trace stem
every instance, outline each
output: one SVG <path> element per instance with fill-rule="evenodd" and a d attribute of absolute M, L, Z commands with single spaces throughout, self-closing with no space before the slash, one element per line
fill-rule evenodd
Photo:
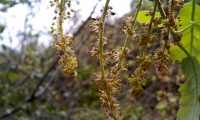
<path fill-rule="evenodd" d="M 178 31 L 172 30 L 176 33 L 181 33 L 187 30 L 192 27 L 192 24 L 191 24 L 187 26 L 183 29 Z"/>
<path fill-rule="evenodd" d="M 193 25 L 197 25 L 200 24 L 200 21 L 190 21 Z"/>
<path fill-rule="evenodd" d="M 106 1 L 102 15 L 100 26 L 99 35 L 99 57 L 100 65 L 101 79 L 102 81 L 105 77 L 104 65 L 103 62 L 104 64 L 104 60 L 103 57 L 104 59 L 103 50 L 103 34 L 104 30 L 105 18 L 107 13 L 108 7 L 110 0 L 106 0 Z"/>
<path fill-rule="evenodd" d="M 191 40 L 190 49 L 190 53 L 192 56 L 193 45 L 193 41 L 194 37 L 193 39 L 194 35 L 193 37 L 194 29 L 194 28 L 195 27 L 191 26 Z M 195 15 L 194 17 L 195 11 L 195 6 L 196 0 L 192 0 L 192 7 L 191 20 L 193 23 L 194 19 Z"/>
<path fill-rule="evenodd" d="M 165 13 L 162 7 L 161 2 L 160 0 L 156 0 L 156 1 L 158 4 L 158 9 L 160 13 L 160 14 L 163 18 L 164 19 L 168 18 L 167 17 L 165 14 Z M 173 16 L 173 6 L 174 8 L 173 4 L 173 0 L 171 0 L 171 16 Z M 172 29 L 173 31 L 174 32 L 173 28 L 170 28 L 170 25 L 168 28 L 168 34 Z M 164 44 L 163 51 L 162 50 L 163 54 L 165 50 L 166 41 Z"/>
<path fill-rule="evenodd" d="M 175 0 L 171 0 L 170 5 L 171 3 L 171 7 L 170 16 L 168 16 L 173 18 L 174 17 L 173 13 L 174 9 L 174 3 L 173 5 L 174 1 Z M 169 40 L 169 36 L 170 28 L 172 26 L 168 25 L 167 28 L 167 36 Z M 164 42 L 163 51 L 162 51 L 164 55 L 166 44 L 167 41 L 166 40 Z M 169 18 L 168 17 L 168 19 L 169 19 Z"/>
<path fill-rule="evenodd" d="M 146 55 L 147 51 L 147 45 L 149 41 L 150 37 L 151 30 L 152 28 L 153 22 L 155 15 L 158 3 L 159 2 L 155 1 L 152 15 L 149 25 L 148 30 L 147 36 L 147 40 L 145 45 L 144 48 L 143 57 Z"/>
<path fill-rule="evenodd" d="M 161 4 L 160 0 L 155 1 L 158 3 L 158 8 L 160 13 L 163 18 L 166 18 L 165 12 L 164 11 L 161 5 Z"/>
<path fill-rule="evenodd" d="M 194 21 L 195 13 L 195 8 L 196 0 L 192 0 L 192 14 L 191 12 L 192 16 L 191 17 L 191 21 Z"/>
<path fill-rule="evenodd" d="M 192 0 L 192 13 L 190 14 L 192 14 L 191 18 L 191 22 L 195 21 L 195 10 L 196 0 Z M 192 57 L 193 42 L 194 36 L 193 37 L 194 31 L 194 27 L 192 24 L 191 29 L 191 46 L 190 53 Z M 196 88 L 198 88 L 198 83 L 197 74 L 198 74 L 194 64 L 194 61 L 193 60 L 190 56 L 192 64 L 195 74 L 194 72 L 195 76 L 196 82 L 195 80 L 196 84 Z M 198 98 L 198 89 L 196 89 L 196 95 Z"/>
<path fill-rule="evenodd" d="M 127 36 L 124 43 L 122 50 L 119 57 L 119 63 L 117 64 L 117 68 L 112 72 L 115 74 L 118 72 L 121 66 L 123 59 L 123 54 L 124 54 L 127 47 L 128 42 L 131 37 L 132 36 L 127 35 Z M 132 30 L 134 26 L 139 12 L 142 4 L 142 0 L 140 0 L 138 4 L 138 7 L 135 13 L 133 20 L 131 21 L 131 25 L 130 30 Z"/>
<path fill-rule="evenodd" d="M 132 22 L 130 23 L 132 23 L 131 26 L 131 30 L 132 30 L 134 26 L 139 12 L 142 4 L 142 0 L 139 0 L 138 7 L 137 5 L 137 10 L 135 14 Z"/>
<path fill-rule="evenodd" d="M 180 43 L 175 44 L 189 57 L 192 57 L 190 55 L 185 48 L 181 45 L 180 44 Z"/>
<path fill-rule="evenodd" d="M 174 5 L 174 0 L 171 0 L 171 17 L 173 17 L 173 13 Z"/>
<path fill-rule="evenodd" d="M 58 23 L 59 27 L 58 29 L 60 34 L 61 40 L 63 37 L 63 13 L 64 7 L 63 3 L 64 5 L 64 0 L 61 0 L 60 4 L 59 7 L 60 5 L 59 19 Z"/>

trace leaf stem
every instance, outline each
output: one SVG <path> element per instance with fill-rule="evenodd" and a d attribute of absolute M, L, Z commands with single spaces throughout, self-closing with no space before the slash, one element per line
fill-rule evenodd
<path fill-rule="evenodd" d="M 183 29 L 182 30 L 176 31 L 174 29 L 172 30 L 176 33 L 181 33 L 187 30 L 192 27 L 192 24 L 191 24 L 187 26 Z"/>
<path fill-rule="evenodd" d="M 195 21 L 195 12 L 196 0 L 192 0 L 192 11 L 191 15 L 192 13 L 191 18 L 191 22 Z M 193 37 L 194 31 L 194 27 L 192 24 L 191 29 L 191 46 L 190 53 L 192 57 L 192 51 L 193 47 L 194 35 Z M 195 80 L 196 84 L 196 88 L 200 87 L 198 85 L 197 72 L 197 71 L 194 64 L 193 60 L 191 59 L 192 64 L 194 69 L 195 75 L 196 82 Z M 196 89 L 196 93 L 197 99 L 198 101 L 198 89 Z"/>
<path fill-rule="evenodd" d="M 191 57 L 187 50 L 181 45 L 180 44 L 180 43 L 175 44 L 189 57 L 191 58 Z"/>
<path fill-rule="evenodd" d="M 190 49 L 190 53 L 192 56 L 193 47 L 193 43 L 194 39 L 193 41 L 194 37 L 193 35 L 194 33 L 194 28 L 195 27 L 191 26 L 191 38 Z M 191 18 L 191 22 L 195 21 L 194 20 L 194 19 L 195 15 L 194 17 L 195 12 L 195 8 L 196 0 L 192 0 L 192 9 Z"/>
<path fill-rule="evenodd" d="M 192 14 L 191 19 L 191 21 L 194 21 L 195 15 L 195 8 L 196 0 L 192 0 L 192 11 L 191 16 Z"/>
<path fill-rule="evenodd" d="M 193 24 L 196 25 L 196 24 L 200 24 L 200 21 L 189 21 Z"/>

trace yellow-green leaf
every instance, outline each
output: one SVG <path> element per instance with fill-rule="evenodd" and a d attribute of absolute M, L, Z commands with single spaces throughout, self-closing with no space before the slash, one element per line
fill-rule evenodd
<path fill-rule="evenodd" d="M 141 23 L 145 23 L 150 22 L 151 18 L 152 17 L 148 15 L 147 17 L 147 15 L 149 11 L 145 10 L 139 12 L 137 17 L 137 21 Z M 155 13 L 155 18 L 160 17 L 160 13 L 158 12 Z"/>

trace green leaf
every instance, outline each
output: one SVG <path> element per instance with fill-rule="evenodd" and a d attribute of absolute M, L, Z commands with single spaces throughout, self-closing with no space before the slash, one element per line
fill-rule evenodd
<path fill-rule="evenodd" d="M 137 17 L 137 21 L 141 23 L 145 23 L 150 22 L 151 18 L 152 17 L 148 15 L 148 16 L 146 15 L 150 12 L 146 10 L 141 11 L 139 12 Z M 160 13 L 158 12 L 156 12 L 155 17 L 156 18 L 160 17 Z"/>
<path fill-rule="evenodd" d="M 182 64 L 181 62 L 183 73 L 185 74 L 188 79 L 179 89 L 181 96 L 179 101 L 180 107 L 178 111 L 177 118 L 177 120 L 199 120 L 200 116 L 200 105 L 199 101 L 200 93 L 200 65 L 196 59 L 190 57 L 183 59 Z"/>
<path fill-rule="evenodd" d="M 185 28 L 186 27 L 191 24 L 190 20 L 191 22 L 191 17 L 192 13 L 191 15 L 192 11 L 192 4 L 191 2 L 189 3 L 184 4 L 184 5 L 179 14 L 180 20 L 178 23 L 178 29 L 181 30 Z M 195 17 L 195 21 L 199 21 L 200 23 L 200 6 L 196 4 L 195 9 L 195 15 L 194 13 Z"/>
<path fill-rule="evenodd" d="M 200 26 L 196 26 L 198 25 L 194 26 L 193 27 L 194 31 L 192 33 L 191 31 L 191 27 L 183 32 L 182 34 L 182 38 L 180 42 L 180 44 L 189 52 L 191 56 L 195 56 L 198 60 L 199 62 L 200 60 L 200 34 L 199 36 L 200 30 Z M 180 18 L 180 22 L 178 24 L 178 30 L 182 30 L 191 24 L 190 20 L 191 22 L 192 5 L 191 3 L 186 3 L 188 4 L 184 4 L 184 5 L 180 12 L 178 17 Z M 178 46 L 175 45 L 170 48 L 171 54 L 174 60 L 180 61 L 181 62 L 184 58 L 188 57 L 186 55 Z M 195 21 L 200 21 L 200 6 L 196 5 L 195 10 Z M 193 36 L 193 40 L 191 39 L 191 36 Z M 191 40 L 194 43 L 192 44 Z"/>

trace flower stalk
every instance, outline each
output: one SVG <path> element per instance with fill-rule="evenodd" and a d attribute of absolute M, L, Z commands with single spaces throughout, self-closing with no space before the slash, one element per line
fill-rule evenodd
<path fill-rule="evenodd" d="M 155 16 L 155 15 L 157 8 L 158 3 L 156 0 L 154 3 L 154 6 L 151 19 L 148 27 L 147 36 L 145 46 L 144 45 L 143 57 L 145 57 L 147 53 L 147 47 L 150 37 L 152 27 Z"/>
<path fill-rule="evenodd" d="M 104 54 L 103 49 L 103 36 L 104 30 L 105 18 L 107 13 L 108 7 L 110 0 L 106 0 L 106 1 L 103 11 L 101 20 L 100 25 L 99 29 L 100 27 L 99 34 L 99 58 L 100 64 L 101 78 L 99 79 L 103 80 L 105 77 L 104 62 L 104 57 L 103 52 Z"/>

